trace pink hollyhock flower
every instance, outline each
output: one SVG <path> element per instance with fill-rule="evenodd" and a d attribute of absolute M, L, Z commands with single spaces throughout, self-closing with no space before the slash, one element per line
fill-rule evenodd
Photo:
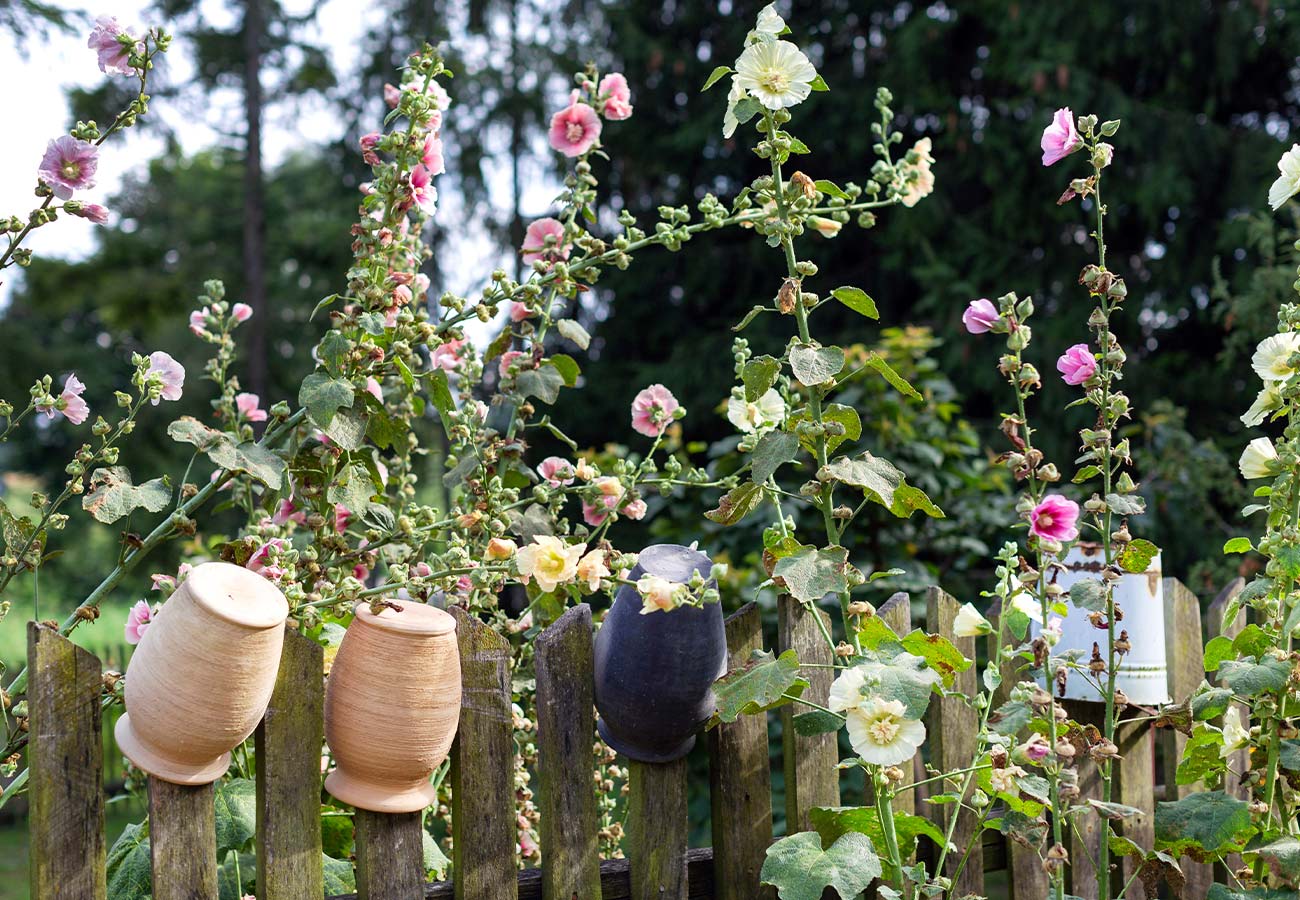
<path fill-rule="evenodd" d="M 92 143 L 75 138 L 70 135 L 63 135 L 49 142 L 38 171 L 39 177 L 48 184 L 59 199 L 69 200 L 75 191 L 94 187 L 98 161 L 98 148 Z"/>
<path fill-rule="evenodd" d="M 206 324 L 209 313 L 209 307 L 204 307 L 203 309 L 192 311 L 189 317 L 189 330 L 196 336 L 201 337 L 207 334 Z"/>
<path fill-rule="evenodd" d="M 632 500 L 625 505 L 621 511 L 623 515 L 632 520 L 641 520 L 645 515 L 647 511 L 647 505 L 645 501 L 639 497 Z"/>
<path fill-rule="evenodd" d="M 432 569 L 427 562 L 422 561 L 415 564 L 412 568 L 412 577 L 427 577 L 432 574 Z"/>
<path fill-rule="evenodd" d="M 346 507 L 341 504 L 336 503 L 334 509 L 334 526 L 336 533 L 341 534 L 345 532 L 352 517 L 352 512 Z"/>
<path fill-rule="evenodd" d="M 306 515 L 305 511 L 298 510 L 290 497 L 281 500 L 272 519 L 273 524 L 281 526 L 291 521 L 300 524 L 306 524 Z"/>
<path fill-rule="evenodd" d="M 962 321 L 969 333 L 974 334 L 980 334 L 988 332 L 999 322 L 1001 317 L 995 305 L 987 299 L 982 298 L 970 302 L 962 317 Z"/>
<path fill-rule="evenodd" d="M 146 371 L 146 376 L 157 374 L 162 382 L 162 390 L 160 398 L 151 400 L 153 405 L 158 405 L 160 399 L 175 401 L 181 398 L 183 385 L 186 373 L 184 367 L 167 353 L 162 351 L 155 351 L 149 355 L 150 368 Z"/>
<path fill-rule="evenodd" d="M 1077 503 L 1058 494 L 1049 494 L 1030 512 L 1030 532 L 1039 537 L 1062 542 L 1074 540 L 1079 534 L 1077 526 L 1079 507 Z"/>
<path fill-rule="evenodd" d="M 249 559 L 245 567 L 254 572 L 274 581 L 278 580 L 286 573 L 282 567 L 268 564 L 272 550 L 287 547 L 289 542 L 281 538 L 272 538 L 258 548 Z"/>
<path fill-rule="evenodd" d="M 597 527 L 604 523 L 609 515 L 609 508 L 603 504 L 599 506 L 590 503 L 582 502 L 582 510 L 584 521 L 590 526 Z"/>
<path fill-rule="evenodd" d="M 600 119 L 595 110 L 590 106 L 575 100 L 571 105 L 553 115 L 550 123 L 549 142 L 552 148 L 568 157 L 577 157 L 587 153 L 599 139 L 602 126 Z"/>
<path fill-rule="evenodd" d="M 527 229 L 525 239 L 521 247 L 522 259 L 525 265 L 530 265 L 536 261 L 552 262 L 569 257 L 570 248 L 564 243 L 564 225 L 554 218 L 546 217 L 532 222 Z M 548 247 L 547 238 L 553 238 L 553 244 Z"/>
<path fill-rule="evenodd" d="M 500 359 L 498 367 L 499 375 L 503 378 L 509 377 L 509 368 L 515 361 L 528 355 L 525 351 L 510 350 L 503 353 Z"/>
<path fill-rule="evenodd" d="M 433 366 L 448 371 L 453 371 L 460 362 L 459 351 L 465 340 L 453 340 L 436 347 L 431 354 L 431 361 Z"/>
<path fill-rule="evenodd" d="M 521 322 L 531 317 L 533 314 L 526 305 L 518 302 L 512 302 L 510 308 L 509 317 L 512 322 Z"/>
<path fill-rule="evenodd" d="M 1087 344 L 1081 343 L 1071 346 L 1058 360 L 1056 366 L 1066 383 L 1072 385 L 1081 385 L 1095 374 L 1097 366 L 1095 358 Z"/>
<path fill-rule="evenodd" d="M 1082 146 L 1082 140 L 1077 132 L 1073 115 L 1069 107 L 1056 110 L 1052 122 L 1043 132 L 1040 144 L 1043 154 L 1041 163 L 1045 166 L 1050 166 L 1063 159 Z"/>
<path fill-rule="evenodd" d="M 247 393 L 240 393 L 235 396 L 237 411 L 251 422 L 261 422 L 267 420 L 267 411 L 260 409 L 260 399 L 257 394 Z"/>
<path fill-rule="evenodd" d="M 418 293 L 422 294 L 428 290 L 431 282 L 428 276 L 421 272 L 414 275 L 413 283 Z"/>
<path fill-rule="evenodd" d="M 435 123 L 431 127 L 436 130 L 441 125 L 441 111 L 448 109 L 451 104 L 451 99 L 445 88 L 438 81 L 430 81 L 425 92 L 427 97 L 431 98 L 435 109 L 438 114 L 435 118 Z"/>
<path fill-rule="evenodd" d="M 1034 733 L 1021 745 L 1017 748 L 1030 762 L 1040 763 L 1050 754 L 1051 748 L 1046 739 L 1040 734 Z"/>
<path fill-rule="evenodd" d="M 436 136 L 430 135 L 426 140 L 421 157 L 422 164 L 434 175 L 445 173 L 445 164 L 443 150 L 443 142 Z"/>
<path fill-rule="evenodd" d="M 674 412 L 681 406 L 671 392 L 661 384 L 652 384 L 637 394 L 632 404 L 632 426 L 635 431 L 649 437 L 658 437 L 672 420 Z"/>
<path fill-rule="evenodd" d="M 432 182 L 433 173 L 423 165 L 416 165 L 410 173 L 410 182 L 411 198 L 421 211 L 430 215 L 436 212 L 437 191 Z"/>
<path fill-rule="evenodd" d="M 411 289 L 407 285 L 399 284 L 393 290 L 392 295 L 397 305 L 406 305 L 410 303 L 413 297 Z"/>
<path fill-rule="evenodd" d="M 245 303 L 236 303 L 232 308 L 232 314 L 235 322 L 242 323 L 248 320 L 252 316 L 253 312 L 252 307 Z"/>
<path fill-rule="evenodd" d="M 148 602 L 141 599 L 129 611 L 124 630 L 125 639 L 128 644 L 135 645 L 139 643 L 153 618 L 154 614 Z"/>
<path fill-rule="evenodd" d="M 401 89 L 386 82 L 383 89 L 384 99 L 389 108 L 395 108 L 399 105 L 401 97 Z"/>
<path fill-rule="evenodd" d="M 363 153 L 363 161 L 368 165 L 375 166 L 379 164 L 381 160 L 379 156 L 374 149 L 382 136 L 377 132 L 372 133 L 362 136 L 359 142 L 360 148 Z"/>
<path fill-rule="evenodd" d="M 64 402 L 63 413 L 70 423 L 80 425 L 85 421 L 89 413 L 88 406 L 81 396 L 87 386 L 76 377 L 75 373 L 70 373 L 65 380 L 63 390 L 59 398 Z"/>
<path fill-rule="evenodd" d="M 368 376 L 365 391 L 374 397 L 378 402 L 383 403 L 383 395 L 381 386 L 376 379 Z"/>
<path fill-rule="evenodd" d="M 540 476 L 549 484 L 554 487 L 571 485 L 574 481 L 575 470 L 573 466 L 569 461 L 557 456 L 551 456 L 543 460 L 539 465 L 537 470 Z"/>
<path fill-rule="evenodd" d="M 633 108 L 630 102 L 630 90 L 625 77 L 620 73 L 610 73 L 601 80 L 598 87 L 598 95 L 605 97 L 603 111 L 606 118 L 612 120 L 624 120 L 631 116 Z"/>
<path fill-rule="evenodd" d="M 114 17 L 102 16 L 97 19 L 87 41 L 87 47 L 96 51 L 101 72 L 112 74 L 131 74 L 133 71 L 129 64 L 130 47 L 135 41 L 135 37 L 128 29 L 123 29 Z M 124 34 L 133 40 L 125 44 L 118 39 Z"/>
<path fill-rule="evenodd" d="M 72 214 L 90 221 L 94 224 L 101 225 L 106 224 L 108 217 L 108 210 L 100 204 L 86 204 L 75 210 L 68 210 Z"/>

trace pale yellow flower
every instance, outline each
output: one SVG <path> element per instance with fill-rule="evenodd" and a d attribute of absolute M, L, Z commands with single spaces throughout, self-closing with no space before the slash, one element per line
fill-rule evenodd
<path fill-rule="evenodd" d="M 1260 425 L 1269 414 L 1281 407 L 1282 403 L 1282 396 L 1275 383 L 1265 383 L 1248 411 L 1239 418 L 1247 427 L 1254 427 Z"/>
<path fill-rule="evenodd" d="M 1223 719 L 1223 745 L 1220 749 L 1220 756 L 1225 758 L 1235 751 L 1244 747 L 1249 743 L 1250 731 L 1241 724 L 1239 709 L 1232 707 L 1225 712 Z"/>
<path fill-rule="evenodd" d="M 1286 380 L 1296 371 L 1289 364 L 1290 357 L 1300 349 L 1300 332 L 1286 332 L 1265 338 L 1258 346 L 1252 358 L 1252 366 L 1261 379 L 1266 383 Z"/>
<path fill-rule="evenodd" d="M 814 215 L 809 217 L 807 221 L 820 235 L 828 239 L 835 237 L 842 230 L 842 223 L 832 219 Z"/>
<path fill-rule="evenodd" d="M 644 615 L 658 611 L 668 612 L 680 605 L 680 599 L 684 589 L 684 585 L 670 581 L 659 576 L 645 575 L 636 582 L 636 587 L 643 600 L 643 607 L 640 612 Z"/>
<path fill-rule="evenodd" d="M 970 603 L 966 603 L 959 610 L 954 620 L 953 627 L 953 632 L 956 637 L 973 637 L 988 634 L 992 631 L 991 623 Z"/>
<path fill-rule="evenodd" d="M 1268 196 L 1268 200 L 1272 209 L 1277 210 L 1290 198 L 1300 192 L 1300 144 L 1293 144 L 1291 148 L 1283 154 L 1278 163 L 1280 175 L 1270 187 Z"/>
<path fill-rule="evenodd" d="M 516 563 L 521 577 L 535 579 L 539 587 L 546 592 L 554 591 L 558 585 L 572 581 L 577 576 L 577 565 L 586 549 L 586 544 L 567 545 L 559 537 L 540 535 L 534 539 L 534 543 L 527 545 L 517 552 Z"/>
<path fill-rule="evenodd" d="M 797 46 L 787 41 L 773 40 L 753 44 L 747 47 L 737 61 L 734 84 L 767 108 L 775 110 L 794 106 L 807 98 L 811 91 L 811 84 L 818 74 L 806 56 Z"/>
<path fill-rule="evenodd" d="M 864 762 L 884 766 L 898 765 L 912 759 L 925 739 L 926 729 L 920 720 L 905 718 L 905 707 L 900 701 L 871 697 L 846 712 L 848 733 L 853 750 Z"/>
<path fill-rule="evenodd" d="M 1251 441 L 1243 452 L 1239 460 L 1239 469 L 1244 479 L 1268 478 L 1276 474 L 1277 453 L 1270 439 L 1265 436 Z"/>
<path fill-rule="evenodd" d="M 931 167 L 935 161 L 931 154 L 932 140 L 927 137 L 919 140 L 914 146 L 912 152 L 916 159 L 914 163 L 904 163 L 903 172 L 905 179 L 900 203 L 909 208 L 914 207 L 919 201 L 933 192 L 935 180 Z"/>
<path fill-rule="evenodd" d="M 732 392 L 727 405 L 727 419 L 739 430 L 746 433 L 761 433 L 779 426 L 785 417 L 787 405 L 775 389 L 769 389 L 755 402 L 746 402 L 742 388 L 737 388 Z"/>
<path fill-rule="evenodd" d="M 601 550 L 592 550 L 580 559 L 577 566 L 577 579 L 586 583 L 589 590 L 594 592 L 600 589 L 602 579 L 609 578 L 612 574 L 606 564 L 606 553 Z"/>

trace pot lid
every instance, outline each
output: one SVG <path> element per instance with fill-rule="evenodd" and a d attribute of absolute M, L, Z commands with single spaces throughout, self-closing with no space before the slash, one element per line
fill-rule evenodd
<path fill-rule="evenodd" d="M 217 616 L 232 623 L 255 629 L 273 628 L 282 625 L 288 616 L 289 608 L 283 593 L 270 581 L 246 568 L 223 562 L 207 562 L 194 567 L 184 580 L 183 585 L 195 602 Z"/>
<path fill-rule="evenodd" d="M 433 606 L 413 601 L 387 600 L 390 605 L 377 614 L 372 612 L 369 601 L 359 601 L 354 610 L 356 617 L 372 625 L 390 631 L 421 636 L 436 636 L 456 631 L 456 621 L 450 614 Z"/>

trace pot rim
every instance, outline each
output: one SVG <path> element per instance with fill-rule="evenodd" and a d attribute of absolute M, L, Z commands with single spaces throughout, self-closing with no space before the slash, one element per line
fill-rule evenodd
<path fill-rule="evenodd" d="M 384 598 L 392 606 L 381 610 L 379 614 L 372 612 L 369 601 L 359 601 L 353 609 L 357 619 L 383 630 L 397 633 L 428 637 L 444 635 L 456 631 L 456 619 L 442 609 L 419 602 Z"/>
<path fill-rule="evenodd" d="M 282 626 L 288 616 L 289 608 L 288 603 L 282 592 L 270 581 L 249 569 L 226 562 L 211 561 L 195 566 L 181 584 L 196 604 L 222 620 L 241 626 L 254 629 L 267 629 Z"/>

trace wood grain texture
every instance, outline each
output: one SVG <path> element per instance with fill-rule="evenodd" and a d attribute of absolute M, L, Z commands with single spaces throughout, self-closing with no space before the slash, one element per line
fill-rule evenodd
<path fill-rule="evenodd" d="M 1235 579 L 1224 588 L 1210 605 L 1206 613 L 1206 631 L 1207 641 L 1220 635 L 1233 640 L 1245 627 L 1249 618 L 1246 609 L 1239 610 L 1232 622 L 1223 622 L 1223 616 L 1229 603 L 1237 597 L 1245 587 L 1246 581 L 1240 577 Z M 1226 863 L 1214 863 L 1215 882 L 1229 884 L 1230 872 L 1240 868 L 1243 864 L 1240 855 L 1232 854 L 1226 858 Z M 1247 801 L 1251 799 L 1250 785 L 1239 782 L 1232 774 L 1225 778 L 1224 791 L 1230 795 Z M 1249 753 L 1243 748 L 1229 755 L 1227 765 L 1229 770 L 1241 773 L 1250 771 Z M 1249 723 L 1249 709 L 1241 704 L 1235 704 L 1242 723 Z M 1213 725 L 1222 726 L 1222 717 L 1213 721 Z"/>
<path fill-rule="evenodd" d="M 1203 659 L 1202 622 L 1199 601 L 1195 594 L 1176 578 L 1165 578 L 1162 585 L 1165 606 L 1166 648 L 1170 696 L 1175 704 L 1185 701 L 1204 679 Z M 1202 784 L 1178 785 L 1176 779 L 1176 769 L 1188 738 L 1173 728 L 1160 729 L 1159 738 L 1164 759 L 1164 769 L 1161 780 L 1165 787 L 1165 800 L 1177 800 L 1204 789 Z M 1204 897 L 1213 881 L 1213 866 L 1184 857 L 1180 864 L 1186 879 L 1184 892 L 1187 897 Z"/>
<path fill-rule="evenodd" d="M 811 830 L 810 812 L 813 807 L 839 806 L 838 733 L 803 736 L 796 735 L 792 722 L 795 711 L 793 704 L 781 708 L 783 755 L 787 829 L 788 833 Z M 834 662 L 834 656 L 813 616 L 821 616 L 829 628 L 831 619 L 824 611 L 807 607 L 788 595 L 778 597 L 778 652 L 793 649 L 802 663 L 828 666 Z M 835 670 L 828 668 L 812 668 L 801 673 L 810 683 L 801 696 L 813 702 L 825 705 Z"/>
<path fill-rule="evenodd" d="M 974 708 L 960 699 L 933 697 L 926 717 L 931 765 L 944 772 L 967 767 L 974 756 L 978 741 L 979 718 Z M 943 635 L 953 635 L 953 623 L 962 605 L 939 587 L 930 587 L 927 592 L 927 631 Z M 975 847 L 954 888 L 953 895 L 984 894 L 984 868 L 981 844 Z M 976 837 L 977 817 L 967 809 L 958 814 L 953 840 L 958 848 L 964 848 Z M 955 676 L 952 688 L 972 698 L 978 692 L 978 676 L 974 665 Z M 953 639 L 954 646 L 967 658 L 975 659 L 977 642 L 971 637 Z M 945 873 L 950 877 L 960 863 L 961 853 L 950 854 Z M 952 806 L 944 806 L 937 815 L 943 828 L 954 813 Z"/>
<path fill-rule="evenodd" d="M 33 622 L 28 624 L 28 649 L 29 769 L 30 895 L 37 900 L 102 900 L 106 897 L 104 811 L 102 788 L 103 754 L 101 742 L 101 667 L 98 658 L 59 635 L 57 631 Z"/>
<path fill-rule="evenodd" d="M 153 900 L 217 900 L 218 894 L 214 793 L 213 785 L 186 786 L 171 784 L 151 776 L 148 780 L 149 827 L 152 871 Z"/>
<path fill-rule="evenodd" d="M 424 881 L 422 834 L 422 812 L 398 813 L 380 813 L 357 809 L 354 814 L 357 894 L 359 900 L 406 900 L 420 895 Z"/>
<path fill-rule="evenodd" d="M 462 702 L 458 733 L 450 756 L 453 797 L 453 873 L 457 900 L 485 898 L 512 900 L 517 896 L 516 841 L 510 667 L 511 651 L 507 639 L 469 613 L 453 607 L 461 656 Z"/>
<path fill-rule="evenodd" d="M 571 900 L 600 895 L 599 818 L 593 780 L 594 768 L 593 746 L 595 737 L 593 640 L 591 608 L 584 602 L 566 612 L 538 636 L 535 643 L 537 714 L 539 835 L 542 854 L 542 894 L 545 900 Z"/>
<path fill-rule="evenodd" d="M 1142 810 L 1141 815 L 1130 817 L 1114 824 L 1116 830 L 1142 848 L 1154 847 L 1155 730 L 1149 721 L 1134 724 L 1121 721 L 1116 730 L 1116 743 L 1119 749 L 1120 760 L 1112 765 L 1115 779 L 1113 796 L 1117 802 Z M 1112 861 L 1117 863 L 1121 885 L 1126 884 L 1138 868 L 1135 858 L 1125 856 L 1116 861 L 1112 853 Z M 1154 896 L 1147 893 L 1140 879 L 1133 882 L 1125 896 L 1134 900 L 1155 900 Z M 1134 716 L 1142 714 L 1130 708 L 1125 715 Z"/>
<path fill-rule="evenodd" d="M 257 886 L 260 900 L 292 900 L 323 895 L 322 844 L 320 825 L 320 760 L 323 737 L 323 648 L 315 641 L 291 629 L 286 631 L 275 687 L 263 719 L 255 733 L 255 749 L 257 797 Z"/>
<path fill-rule="evenodd" d="M 771 900 L 775 895 L 772 888 L 760 886 L 760 874 L 773 829 L 770 766 L 768 748 L 767 713 L 742 716 L 733 723 L 719 725 L 709 733 L 712 840 L 718 900 Z M 762 650 L 761 618 L 757 605 L 749 602 L 726 620 L 729 670 L 744 666 L 754 650 Z"/>
<path fill-rule="evenodd" d="M 687 761 L 685 757 L 671 762 L 659 764 L 628 760 L 627 848 L 630 859 L 630 895 L 633 900 L 684 900 L 688 895 L 687 866 L 687 838 L 689 831 L 687 800 Z"/>
<path fill-rule="evenodd" d="M 1098 890 L 1096 862 L 1102 832 L 1100 817 L 1095 815 L 1072 816 L 1070 836 L 1066 843 L 1070 864 L 1067 870 L 1067 889 L 1082 900 L 1098 900 Z M 1104 704 L 1098 702 L 1058 700 L 1070 718 L 1083 726 L 1092 724 L 1100 731 L 1104 731 Z M 1100 798 L 1102 794 L 1102 779 L 1097 765 L 1083 753 L 1075 759 L 1081 798 Z"/>

